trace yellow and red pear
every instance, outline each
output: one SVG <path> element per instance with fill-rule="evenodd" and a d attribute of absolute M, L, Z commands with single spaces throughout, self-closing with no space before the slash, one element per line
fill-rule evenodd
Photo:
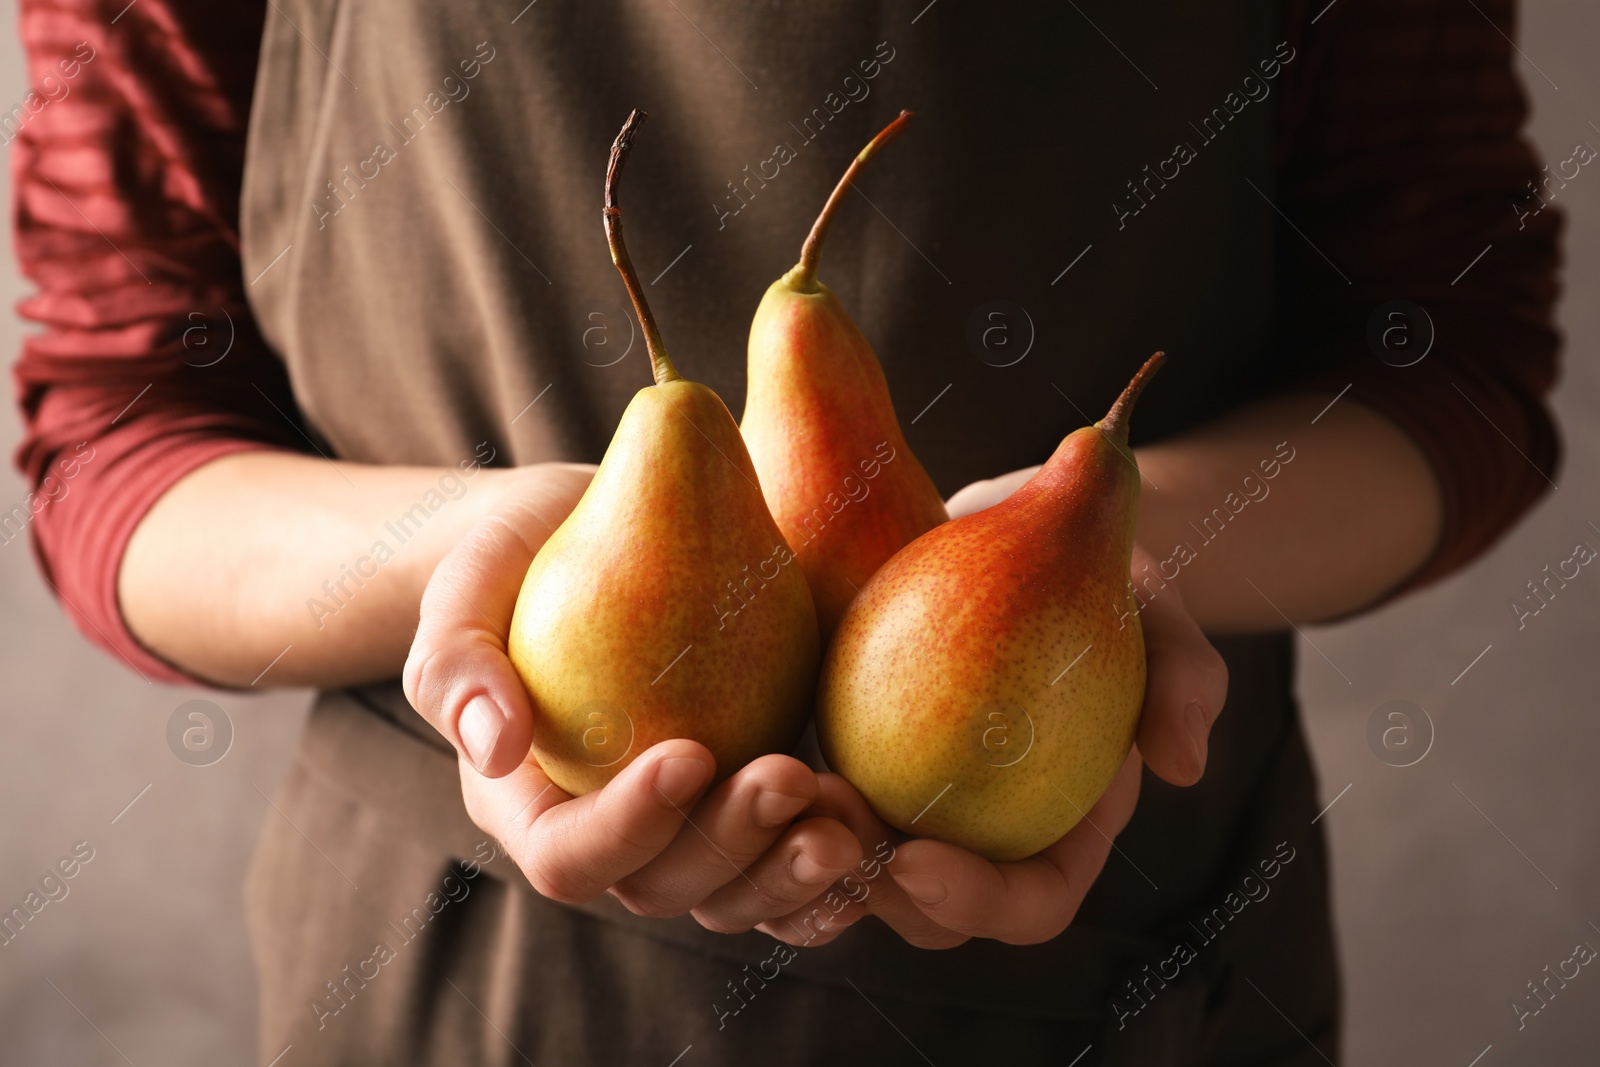
<path fill-rule="evenodd" d="M 710 748 L 721 779 L 762 754 L 791 750 L 811 708 L 820 644 L 810 592 L 763 500 L 755 473 L 732 415 L 713 390 L 681 378 L 666 351 L 622 240 L 616 184 L 644 112 L 634 111 L 614 143 L 608 168 L 604 217 L 609 245 L 643 327 L 655 380 L 632 399 L 590 485 L 571 514 L 540 548 L 525 575 L 508 637 L 509 656 L 531 698 L 535 723 L 533 754 L 554 783 L 573 795 L 600 788 L 640 753 L 659 741 L 685 736 Z M 721 604 L 734 580 L 748 598 L 736 614 Z"/>
<path fill-rule="evenodd" d="M 1159 352 L 1144 365 L 1102 421 L 1069 434 L 1033 478 L 998 505 L 937 527 L 907 546 L 878 571 L 843 617 L 825 659 L 818 695 L 817 731 L 824 755 L 889 823 L 907 833 L 949 841 L 996 860 L 1017 860 L 1042 850 L 1074 827 L 1109 785 L 1132 746 L 1145 691 L 1145 652 L 1129 571 L 1140 489 L 1138 468 L 1126 441 L 1133 402 L 1164 359 Z"/>
<path fill-rule="evenodd" d="M 892 554 L 948 518 L 941 496 L 907 444 L 898 423 L 883 370 L 872 347 L 831 290 L 817 279 L 817 266 L 825 235 L 846 193 L 874 154 L 902 131 L 912 114 L 904 111 L 858 154 L 832 193 L 804 243 L 799 263 L 769 287 L 756 311 L 749 336 L 747 397 L 741 428 L 769 508 L 792 545 L 812 590 L 824 641 L 856 593 Z"/>

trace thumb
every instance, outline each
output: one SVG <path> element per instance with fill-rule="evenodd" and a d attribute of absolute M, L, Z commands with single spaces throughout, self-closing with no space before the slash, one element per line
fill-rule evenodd
<path fill-rule="evenodd" d="M 507 482 L 493 513 L 472 528 L 435 568 L 422 597 L 418 629 L 403 672 L 404 690 L 413 707 L 446 738 L 469 764 L 488 777 L 504 777 L 523 762 L 530 748 L 533 730 L 532 709 L 526 692 L 507 655 L 508 633 L 524 577 L 538 549 L 578 503 L 595 469 L 586 464 L 546 463 L 505 471 Z"/>
<path fill-rule="evenodd" d="M 957 491 L 947 502 L 947 511 L 951 518 L 957 518 L 980 511 L 999 503 L 1024 484 L 1040 469 L 1035 466 L 1006 473 L 995 478 L 974 482 Z"/>
<path fill-rule="evenodd" d="M 473 767 L 488 777 L 500 777 L 514 770 L 525 759 L 532 740 L 532 711 L 527 695 L 507 655 L 507 637 L 521 581 L 535 552 L 522 536 L 503 520 L 492 517 L 479 524 L 439 563 L 422 597 L 419 625 L 403 673 L 404 690 L 413 707 L 444 736 Z"/>
<path fill-rule="evenodd" d="M 1146 693 L 1138 730 L 1137 745 L 1151 770 L 1169 783 L 1185 786 L 1197 783 L 1204 772 L 1208 753 L 1209 731 L 1224 707 L 1228 685 L 1228 667 L 1185 608 L 1176 584 L 1171 582 L 1148 601 L 1139 616 L 1144 635 L 1147 663 Z"/>

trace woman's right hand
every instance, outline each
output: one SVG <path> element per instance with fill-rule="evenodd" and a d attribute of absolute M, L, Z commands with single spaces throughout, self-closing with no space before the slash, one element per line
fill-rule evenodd
<path fill-rule="evenodd" d="M 593 473 L 588 465 L 546 464 L 522 469 L 495 511 L 475 526 L 435 569 L 422 598 L 420 622 L 404 671 L 405 692 L 412 704 L 458 751 L 465 808 L 476 824 L 499 840 L 536 891 L 554 900 L 576 904 L 609 892 L 636 914 L 665 917 L 690 913 L 706 929 L 733 933 L 762 926 L 795 943 L 821 944 L 864 913 L 857 907 L 842 910 L 820 937 L 801 931 L 799 923 L 816 912 L 831 885 L 864 858 L 857 837 L 832 817 L 794 820 L 818 798 L 818 778 L 808 766 L 786 755 L 769 755 L 753 762 L 707 792 L 716 770 L 712 754 L 695 740 L 669 739 L 643 752 L 602 789 L 575 799 L 552 784 L 531 754 L 534 710 L 507 656 L 507 634 L 524 575 L 538 548 L 577 504 Z"/>

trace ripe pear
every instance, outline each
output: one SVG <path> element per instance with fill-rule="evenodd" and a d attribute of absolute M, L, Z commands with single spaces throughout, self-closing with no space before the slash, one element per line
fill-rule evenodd
<path fill-rule="evenodd" d="M 912 115 L 904 111 L 857 155 L 827 201 L 804 243 L 799 263 L 768 288 L 754 316 L 749 337 L 747 398 L 741 428 L 771 512 L 789 538 L 812 589 L 824 642 L 830 636 L 849 603 L 877 569 L 897 551 L 948 518 L 941 496 L 907 444 L 896 418 L 884 373 L 872 348 L 832 291 L 816 277 L 824 237 L 843 197 L 877 151 L 904 130 Z"/>
<path fill-rule="evenodd" d="M 612 146 L 603 216 L 609 245 L 642 325 L 656 384 L 639 390 L 625 411 L 596 474 L 574 510 L 542 546 L 529 566 L 516 604 L 508 644 L 509 656 L 531 698 L 535 721 L 533 754 L 553 782 L 572 795 L 600 788 L 642 751 L 662 740 L 687 736 L 710 748 L 721 779 L 762 754 L 792 749 L 808 715 L 821 650 L 813 605 L 805 579 L 763 500 L 756 474 L 732 416 L 714 390 L 681 378 L 666 351 L 622 239 L 616 184 L 645 113 L 635 110 Z M 736 588 L 738 610 L 724 604 Z"/>
<path fill-rule="evenodd" d="M 825 759 L 855 786 L 886 821 L 907 833 L 946 840 L 997 861 L 1031 856 L 1064 836 L 1105 791 L 1131 749 L 1144 696 L 1146 669 L 1143 639 L 1129 573 L 1140 487 L 1138 467 L 1126 443 L 1133 402 L 1164 359 L 1159 352 L 1144 365 L 1102 421 L 1069 434 L 1031 480 L 994 507 L 941 525 L 907 546 L 881 568 L 846 612 L 825 659 L 818 695 L 817 731 Z"/>

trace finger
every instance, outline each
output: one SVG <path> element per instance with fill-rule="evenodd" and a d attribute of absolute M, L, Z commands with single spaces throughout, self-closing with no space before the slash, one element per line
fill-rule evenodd
<path fill-rule="evenodd" d="M 904 837 L 881 820 L 849 782 L 833 772 L 818 773 L 818 797 L 805 814 L 830 818 L 844 825 L 861 843 L 866 856 L 825 892 L 789 914 L 759 923 L 757 929 L 797 947 L 819 947 L 836 939 L 853 924 L 873 913 L 872 904 L 885 893 L 901 894 L 885 872 L 894 852 L 893 842 Z M 840 895 L 848 902 L 838 911 Z"/>
<path fill-rule="evenodd" d="M 537 819 L 523 827 L 514 822 L 506 829 L 521 836 L 504 838 L 508 851 L 538 892 L 551 899 L 571 903 L 586 902 L 651 861 L 669 845 L 682 827 L 684 817 L 710 782 L 715 770 L 714 759 L 705 747 L 688 739 L 663 741 L 644 752 L 601 790 L 546 808 Z"/>
<path fill-rule="evenodd" d="M 894 843 L 901 840 L 906 836 L 884 822 L 855 788 L 842 776 L 832 772 L 821 772 L 816 775 L 817 793 L 815 800 L 806 811 L 807 816 L 827 817 L 842 823 L 853 832 L 869 857 L 876 855 L 880 861 L 887 862 L 884 854 L 892 856 Z"/>
<path fill-rule="evenodd" d="M 523 762 L 532 740 L 532 717 L 527 695 L 506 655 L 507 633 L 524 575 L 539 546 L 570 509 L 590 475 L 588 469 L 574 465 L 550 465 L 535 484 L 519 487 L 520 497 L 505 509 L 511 517 L 496 515 L 478 524 L 441 562 L 428 582 L 421 603 L 418 628 L 403 671 L 404 690 L 413 707 L 481 773 L 495 777 L 510 773 Z"/>
<path fill-rule="evenodd" d="M 1202 777 L 1207 759 L 1209 731 L 1224 707 L 1228 685 L 1227 665 L 1188 613 L 1176 588 L 1170 587 L 1148 602 L 1140 614 L 1148 660 L 1146 693 L 1137 735 L 1139 747 L 1152 771 L 1173 785 L 1192 785 Z"/>
<path fill-rule="evenodd" d="M 886 875 L 870 885 L 870 894 L 862 901 L 866 909 L 881 920 L 906 942 L 914 947 L 933 950 L 954 948 L 970 940 L 970 935 L 944 926 L 921 909 L 891 875 L 894 869 L 891 864 Z"/>
<path fill-rule="evenodd" d="M 664 917 L 683 915 L 718 889 L 737 878 L 777 840 L 793 819 L 812 803 L 818 793 L 817 777 L 808 766 L 791 757 L 773 754 L 752 762 L 708 794 L 688 816 L 688 823 L 661 854 L 617 884 L 614 895 L 635 914 Z"/>
<path fill-rule="evenodd" d="M 525 839 L 533 824 L 548 810 L 573 798 L 553 784 L 535 761 L 529 759 L 507 775 L 491 779 L 480 774 L 463 756 L 458 761 L 464 805 L 471 820 L 500 843 L 500 853 L 514 857 L 526 849 Z"/>
<path fill-rule="evenodd" d="M 1005 474 L 995 478 L 972 483 L 964 487 L 951 497 L 947 503 L 947 510 L 951 518 L 956 518 L 982 510 L 999 503 L 1024 484 L 1039 470 L 1038 465 Z"/>
<path fill-rule="evenodd" d="M 1145 763 L 1142 752 L 1136 744 L 1131 750 L 1108 787 L 1077 826 L 1059 841 L 1039 853 L 1038 857 L 1061 866 L 1093 859 L 1096 870 L 1105 863 L 1105 853 L 1110 851 L 1116 838 L 1123 832 L 1135 812 L 1140 792 L 1142 770 Z M 1102 851 L 1091 851 L 1091 844 Z"/>
<path fill-rule="evenodd" d="M 953 845 L 931 840 L 911 841 L 900 847 L 891 875 L 923 913 L 948 930 L 973 937 L 983 937 L 1019 945 L 1040 943 L 1056 937 L 1069 925 L 1109 855 L 1112 838 L 1127 824 L 1137 799 L 1141 761 L 1136 750 L 1127 758 L 1107 791 L 1079 824 L 1059 841 L 1034 857 L 1020 861 L 995 863 Z"/>
<path fill-rule="evenodd" d="M 743 872 L 743 876 L 721 887 L 691 912 L 701 925 L 716 932 L 733 933 L 748 931 L 763 921 L 788 914 L 825 891 L 833 882 L 849 872 L 861 860 L 861 847 L 854 835 L 840 823 L 830 819 L 813 818 L 796 824 L 766 853 Z"/>
<path fill-rule="evenodd" d="M 954 948 L 971 940 L 971 935 L 945 926 L 924 911 L 893 878 L 884 878 L 882 886 L 874 886 L 874 891 L 865 903 L 868 910 L 892 929 L 907 943 L 918 948 L 934 950 Z"/>
<path fill-rule="evenodd" d="M 907 837 L 882 821 L 849 782 L 835 773 L 818 774 L 819 797 L 808 813 L 833 817 L 847 826 L 862 844 L 867 856 L 857 868 L 868 891 L 864 899 L 865 908 L 884 922 L 904 940 L 916 947 L 930 949 L 952 948 L 969 940 L 968 936 L 941 926 L 914 904 L 899 885 L 888 874 L 893 868 L 898 846 Z M 840 929 L 828 936 L 828 941 L 839 935 Z M 847 879 L 841 882 L 842 888 L 850 889 Z M 768 930 L 775 936 L 783 936 L 775 930 Z"/>
<path fill-rule="evenodd" d="M 442 561 L 424 592 L 418 629 L 403 672 L 404 690 L 413 707 L 439 731 L 481 773 L 492 776 L 506 775 L 522 763 L 532 741 L 532 717 L 527 695 L 506 654 L 506 636 L 520 584 L 534 553 L 532 546 L 504 521 L 490 520 L 478 526 Z"/>
<path fill-rule="evenodd" d="M 851 899 L 850 892 L 836 885 L 789 914 L 765 921 L 755 928 L 795 947 L 808 948 L 821 947 L 838 938 L 857 922 L 871 914 L 863 900 Z"/>

